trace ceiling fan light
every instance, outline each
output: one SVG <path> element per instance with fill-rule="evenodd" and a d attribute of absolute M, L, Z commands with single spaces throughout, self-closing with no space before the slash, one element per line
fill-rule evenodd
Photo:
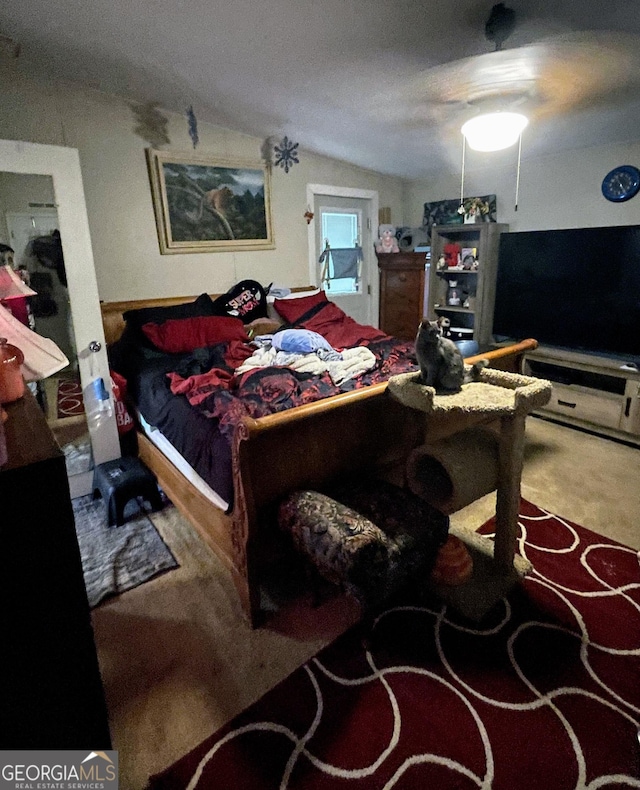
<path fill-rule="evenodd" d="M 462 126 L 461 130 L 470 148 L 479 151 L 487 152 L 505 149 L 516 143 L 520 135 L 528 123 L 527 117 L 519 113 L 498 111 L 477 116 L 468 121 Z"/>

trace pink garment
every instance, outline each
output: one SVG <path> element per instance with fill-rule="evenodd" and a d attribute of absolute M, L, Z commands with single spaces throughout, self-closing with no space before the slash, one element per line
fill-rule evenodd
<path fill-rule="evenodd" d="M 29 312 L 27 304 L 27 297 L 20 297 L 18 298 L 14 298 L 7 300 L 0 300 L 0 304 L 4 307 L 18 320 L 22 323 L 27 326 L 29 325 Z"/>
<path fill-rule="evenodd" d="M 33 296 L 37 293 L 24 283 L 20 277 L 8 264 L 0 268 L 0 299 L 11 299 L 21 297 Z"/>
<path fill-rule="evenodd" d="M 46 378 L 70 364 L 66 356 L 61 350 L 51 339 L 43 337 L 32 331 L 23 324 L 4 307 L 0 304 L 0 337 L 7 338 L 8 342 L 18 347 L 23 352 L 25 360 L 22 366 L 22 372 L 26 382 L 35 381 Z"/>
<path fill-rule="evenodd" d="M 31 289 L 21 278 L 18 273 L 13 270 L 10 265 L 6 265 L 0 268 L 0 304 L 7 309 L 22 323 L 29 326 L 29 311 L 27 301 L 27 297 L 36 295 L 36 292 Z"/>

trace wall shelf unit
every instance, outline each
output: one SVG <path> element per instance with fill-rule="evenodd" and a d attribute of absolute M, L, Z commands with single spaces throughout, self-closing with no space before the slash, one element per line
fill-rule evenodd
<path fill-rule="evenodd" d="M 500 235 L 509 230 L 506 223 L 482 223 L 473 224 L 434 225 L 431 232 L 431 262 L 428 293 L 428 307 L 426 314 L 431 321 L 441 316 L 449 317 L 453 339 L 474 339 L 482 350 L 492 346 L 492 327 Z M 460 251 L 459 265 L 441 268 L 439 261 L 446 252 L 447 245 L 457 245 Z M 463 263 L 463 250 L 475 250 L 474 261 L 469 259 Z"/>

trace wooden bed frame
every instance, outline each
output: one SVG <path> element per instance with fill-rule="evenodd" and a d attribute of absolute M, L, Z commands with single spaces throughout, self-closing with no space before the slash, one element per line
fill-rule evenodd
<path fill-rule="evenodd" d="M 232 447 L 234 501 L 231 513 L 224 513 L 194 487 L 139 429 L 138 434 L 139 456 L 154 473 L 167 495 L 231 572 L 244 611 L 254 627 L 262 621 L 259 600 L 260 574 L 265 547 L 261 539 L 265 532 L 261 523 L 269 509 L 286 493 L 300 487 L 317 488 L 354 471 L 369 472 L 397 481 L 403 479 L 406 457 L 411 450 L 424 442 L 424 425 L 413 410 L 400 404 L 386 392 L 387 384 L 381 383 L 257 419 L 246 418 L 235 431 Z M 127 310 L 159 306 L 169 306 L 195 300 L 187 296 L 158 299 L 105 303 L 101 305 L 106 343 L 116 342 L 124 328 L 123 313 Z M 489 358 L 491 367 L 518 373 L 524 353 L 537 348 L 537 341 L 530 339 L 476 357 Z"/>

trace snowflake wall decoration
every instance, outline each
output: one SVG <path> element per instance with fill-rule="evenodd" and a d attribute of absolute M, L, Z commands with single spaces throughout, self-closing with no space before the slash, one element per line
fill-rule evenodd
<path fill-rule="evenodd" d="M 285 136 L 279 145 L 274 145 L 274 150 L 276 155 L 275 160 L 275 165 L 280 166 L 288 173 L 293 164 L 299 163 L 298 150 L 299 143 L 294 143 Z"/>
<path fill-rule="evenodd" d="M 189 134 L 193 144 L 193 148 L 195 149 L 199 141 L 199 138 L 197 126 L 197 121 L 194 110 L 193 111 L 193 106 L 189 106 L 186 111 L 186 114 L 188 122 L 188 128 Z"/>

